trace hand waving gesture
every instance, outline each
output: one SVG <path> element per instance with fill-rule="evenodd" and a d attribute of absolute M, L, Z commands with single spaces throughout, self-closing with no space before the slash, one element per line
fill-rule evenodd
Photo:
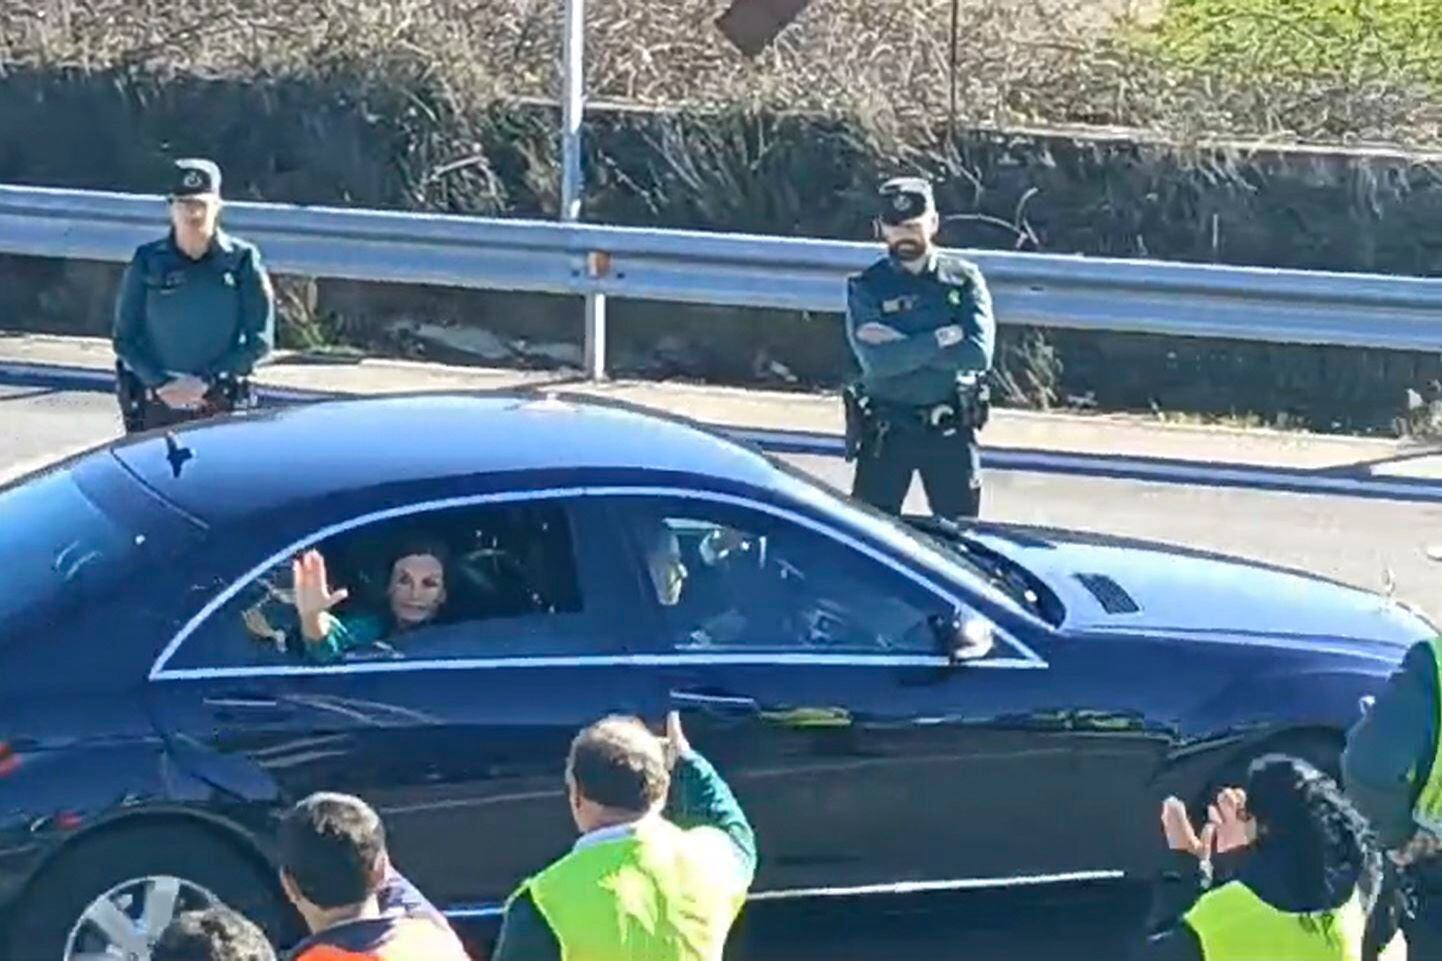
<path fill-rule="evenodd" d="M 1163 828 L 1169 848 L 1175 851 L 1191 854 L 1201 860 L 1210 860 L 1217 826 L 1210 822 L 1204 826 L 1200 835 L 1194 830 L 1184 803 L 1176 797 L 1168 797 L 1162 805 L 1161 818 Z"/>
<path fill-rule="evenodd" d="M 1256 839 L 1256 823 L 1246 811 L 1246 794 L 1242 789 L 1228 787 L 1220 791 L 1215 802 L 1209 809 L 1209 824 L 1215 826 L 1215 849 L 1218 854 L 1249 846 Z"/>
<path fill-rule="evenodd" d="M 300 621 L 303 635 L 310 641 L 319 641 L 324 639 L 328 631 L 331 609 L 348 597 L 348 591 L 343 588 L 334 592 L 330 589 L 324 557 L 318 551 L 312 550 L 293 561 L 292 568 L 294 591 L 294 602 Z"/>

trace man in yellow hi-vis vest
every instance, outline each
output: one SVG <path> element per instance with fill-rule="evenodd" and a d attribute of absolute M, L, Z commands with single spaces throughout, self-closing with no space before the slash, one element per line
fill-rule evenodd
<path fill-rule="evenodd" d="M 1442 858 L 1438 857 L 1442 832 L 1442 765 L 1438 763 L 1442 710 L 1442 637 L 1413 645 L 1381 693 L 1369 704 L 1360 705 L 1363 715 L 1349 734 L 1342 760 L 1343 783 L 1350 798 L 1371 824 L 1381 845 L 1391 852 L 1393 860 L 1407 870 L 1414 892 L 1414 911 L 1405 926 L 1412 960 L 1442 961 Z"/>
<path fill-rule="evenodd" d="M 727 936 L 741 908 L 756 868 L 755 836 L 732 792 L 710 764 L 689 746 L 675 711 L 667 717 L 667 739 L 661 742 L 635 718 L 609 717 L 583 730 L 572 744 L 565 774 L 573 817 L 582 835 L 571 852 L 523 884 L 508 903 L 494 961 L 720 961 Z M 673 798 L 669 819 L 663 813 L 669 793 Z M 668 770 L 667 750 L 674 755 L 675 771 Z"/>

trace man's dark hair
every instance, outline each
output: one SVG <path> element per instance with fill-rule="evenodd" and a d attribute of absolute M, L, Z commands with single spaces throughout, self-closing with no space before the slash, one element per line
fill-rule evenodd
<path fill-rule="evenodd" d="M 344 794 L 318 792 L 298 802 L 284 818 L 279 831 L 280 864 L 306 899 L 319 908 L 331 909 L 359 904 L 375 893 L 383 880 L 383 861 L 386 851 L 384 827 L 377 813 L 361 799 Z"/>
<path fill-rule="evenodd" d="M 275 961 L 276 953 L 260 928 L 241 914 L 225 906 L 218 905 L 206 909 L 181 913 L 174 918 L 162 933 L 152 950 L 151 961 Z"/>
<path fill-rule="evenodd" d="M 664 799 L 669 789 L 670 776 L 662 743 L 635 717 L 610 716 L 583 729 L 573 741 L 566 770 L 581 795 L 594 803 L 624 811 L 645 812 Z"/>

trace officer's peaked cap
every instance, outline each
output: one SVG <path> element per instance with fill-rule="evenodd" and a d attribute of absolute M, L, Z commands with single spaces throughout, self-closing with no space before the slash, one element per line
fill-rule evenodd
<path fill-rule="evenodd" d="M 899 224 L 922 216 L 936 207 L 931 182 L 922 177 L 897 177 L 885 181 L 880 187 L 878 193 L 878 216 L 884 223 Z"/>
<path fill-rule="evenodd" d="M 178 159 L 174 164 L 173 177 L 170 193 L 171 197 L 195 197 L 211 195 L 219 196 L 221 183 L 221 173 L 218 165 L 209 160 L 197 158 Z"/>

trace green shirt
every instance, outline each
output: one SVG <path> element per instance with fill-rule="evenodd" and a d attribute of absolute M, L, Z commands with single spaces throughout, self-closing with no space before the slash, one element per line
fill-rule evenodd
<path fill-rule="evenodd" d="M 737 855 L 737 868 L 749 879 L 756 870 L 757 852 L 754 833 L 734 794 L 712 765 L 702 756 L 696 753 L 678 758 L 673 774 L 669 818 L 680 828 L 710 826 L 722 831 L 729 837 Z M 561 961 L 562 951 L 558 940 L 528 893 L 522 893 L 509 904 L 491 961 Z"/>
<path fill-rule="evenodd" d="M 913 274 L 888 256 L 847 281 L 846 336 L 861 368 L 862 382 L 869 396 L 882 404 L 921 407 L 953 400 L 959 374 L 989 371 L 993 361 L 995 326 L 990 295 L 979 267 L 950 252 L 936 252 L 931 268 Z M 881 323 L 903 334 L 903 339 L 877 344 L 865 343 L 856 337 L 858 329 L 869 323 Z M 961 342 L 942 348 L 934 338 L 937 328 L 960 325 L 965 335 Z"/>
<path fill-rule="evenodd" d="M 321 641 L 315 641 L 302 637 L 306 660 L 316 663 L 335 663 L 343 660 L 345 654 L 352 649 L 369 646 L 385 639 L 389 633 L 386 620 L 378 615 L 363 613 L 332 617 L 326 635 Z"/>
<path fill-rule="evenodd" d="M 113 342 L 116 355 L 148 388 L 160 387 L 177 375 L 194 375 L 210 381 L 220 375 L 246 376 L 272 348 L 274 336 L 273 292 L 257 247 L 218 230 L 209 250 L 198 260 L 192 260 L 176 246 L 173 235 L 138 247 L 124 276 L 116 307 Z"/>

